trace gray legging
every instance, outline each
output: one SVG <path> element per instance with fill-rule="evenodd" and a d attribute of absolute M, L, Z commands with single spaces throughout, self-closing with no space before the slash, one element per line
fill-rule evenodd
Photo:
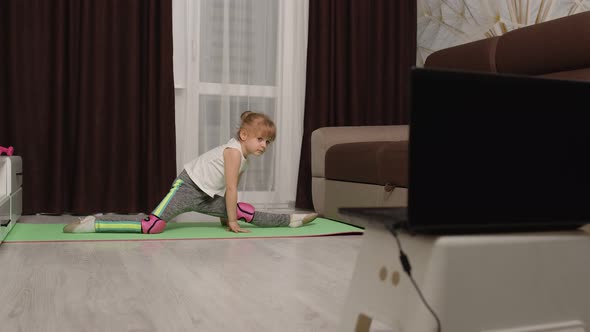
<path fill-rule="evenodd" d="M 202 191 L 190 178 L 184 169 L 175 180 L 169 192 L 160 203 L 151 213 L 168 222 L 180 214 L 188 212 L 196 212 L 227 219 L 225 198 L 217 195 L 212 198 Z M 264 227 L 277 227 L 288 226 L 290 222 L 290 214 L 279 214 L 256 211 L 251 223 L 257 226 Z M 97 221 L 129 221 L 129 215 L 106 215 L 97 217 Z M 139 222 L 148 215 L 141 214 L 134 218 Z"/>

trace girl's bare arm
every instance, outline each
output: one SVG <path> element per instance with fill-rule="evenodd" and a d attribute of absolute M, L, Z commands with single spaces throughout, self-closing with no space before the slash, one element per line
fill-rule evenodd
<path fill-rule="evenodd" d="M 223 153 L 224 159 L 224 165 L 226 192 L 225 196 L 228 228 L 228 230 L 238 233 L 239 232 L 249 232 L 249 230 L 243 229 L 240 226 L 237 221 L 237 202 L 238 192 L 239 170 L 241 159 L 241 153 L 238 149 L 226 148 Z"/>

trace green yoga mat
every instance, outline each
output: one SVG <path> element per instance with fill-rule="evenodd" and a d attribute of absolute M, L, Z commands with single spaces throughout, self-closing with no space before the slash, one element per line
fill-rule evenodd
<path fill-rule="evenodd" d="M 88 241 L 167 240 L 194 239 L 224 239 L 249 238 L 296 237 L 325 236 L 329 235 L 362 234 L 364 229 L 323 218 L 317 218 L 313 222 L 298 228 L 281 227 L 271 228 L 262 228 L 249 224 L 241 223 L 241 227 L 252 231 L 248 233 L 233 233 L 229 232 L 217 222 L 196 222 L 170 223 L 163 233 L 157 234 L 111 233 L 63 233 L 63 224 L 24 224 L 16 223 L 13 228 L 3 241 L 7 243 L 34 242 Z"/>

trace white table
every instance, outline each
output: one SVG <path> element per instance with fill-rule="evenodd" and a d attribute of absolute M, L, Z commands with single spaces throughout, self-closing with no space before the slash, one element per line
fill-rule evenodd
<path fill-rule="evenodd" d="M 405 232 L 398 233 L 401 243 L 412 264 L 412 274 L 427 300 L 442 321 L 442 331 L 449 332 L 475 331 L 498 332 L 530 332 L 534 331 L 555 332 L 578 332 L 589 331 L 590 323 L 590 235 L 581 229 L 573 231 L 505 234 L 435 236 L 431 235 L 410 235 Z M 343 313 L 340 331 L 369 331 L 373 319 L 381 322 L 396 332 L 436 331 L 436 321 L 420 300 L 410 280 L 402 269 L 397 245 L 383 218 L 352 216 L 348 215 L 349 221 L 368 221 Z"/>

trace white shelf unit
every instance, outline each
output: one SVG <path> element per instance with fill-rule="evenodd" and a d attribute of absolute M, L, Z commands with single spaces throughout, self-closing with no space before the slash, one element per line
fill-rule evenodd
<path fill-rule="evenodd" d="M 20 156 L 0 156 L 0 243 L 5 238 L 22 214 L 22 160 Z"/>

